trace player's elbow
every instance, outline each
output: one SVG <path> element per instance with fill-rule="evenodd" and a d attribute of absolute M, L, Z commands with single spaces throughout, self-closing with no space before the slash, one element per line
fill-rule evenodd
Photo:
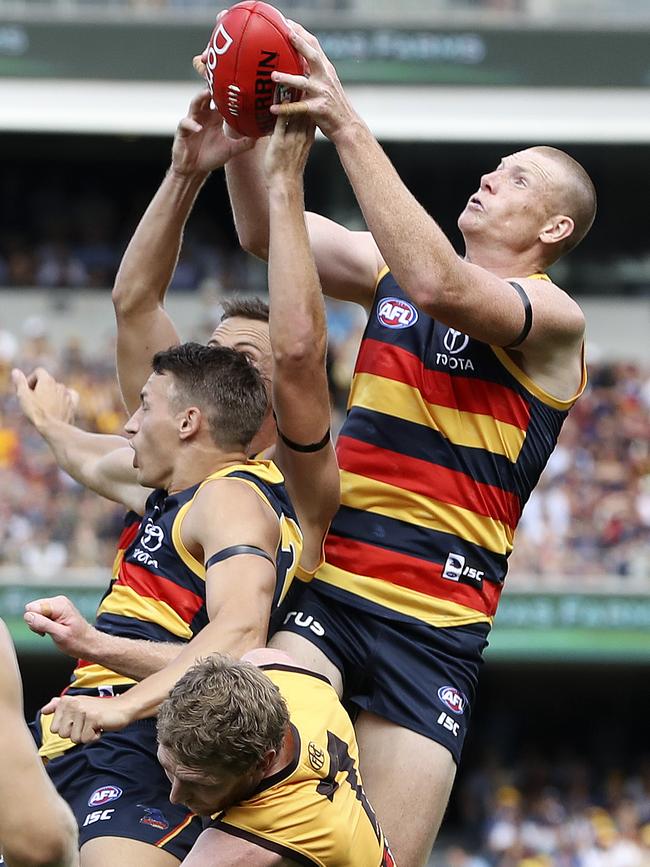
<path fill-rule="evenodd" d="M 324 364 L 326 352 L 326 340 L 318 338 L 313 332 L 297 338 L 293 339 L 284 344 L 273 344 L 273 360 L 275 369 L 293 369 L 304 372 L 315 367 L 320 367 Z"/>
<path fill-rule="evenodd" d="M 23 841 L 14 841 L 9 848 L 5 849 L 5 859 L 8 867 L 73 867 L 77 862 L 78 841 L 77 836 L 77 827 L 71 814 L 66 814 L 60 823 L 55 827 L 48 828 L 41 825 L 30 834 L 23 834 Z"/>
<path fill-rule="evenodd" d="M 268 230 L 252 221 L 238 219 L 236 222 L 236 229 L 240 246 L 246 252 L 264 261 L 268 261 L 269 249 L 269 239 Z"/>

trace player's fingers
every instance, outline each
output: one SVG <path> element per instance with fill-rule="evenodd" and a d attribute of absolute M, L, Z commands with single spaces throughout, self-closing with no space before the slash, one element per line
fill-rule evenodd
<path fill-rule="evenodd" d="M 79 742 L 84 744 L 96 741 L 100 738 L 103 730 L 92 723 L 86 718 L 84 725 L 82 729 Z"/>
<path fill-rule="evenodd" d="M 30 601 L 25 606 L 25 612 L 34 612 L 47 618 L 52 618 L 54 608 L 54 604 L 59 600 L 56 596 L 51 598 L 43 598 Z"/>
<path fill-rule="evenodd" d="M 86 713 L 80 710 L 76 710 L 73 716 L 68 737 L 75 743 L 84 743 L 83 737 L 86 727 Z"/>
<path fill-rule="evenodd" d="M 60 697 L 54 697 L 45 705 L 41 709 L 41 715 L 49 715 L 55 713 L 57 707 L 60 701 Z"/>
<path fill-rule="evenodd" d="M 204 54 L 193 56 L 192 63 L 193 67 L 196 72 L 200 77 L 205 78 L 206 70 L 207 67 L 203 55 Z"/>
<path fill-rule="evenodd" d="M 309 103 L 302 101 L 298 102 L 273 104 L 270 109 L 271 113 L 279 116 L 286 117 L 308 113 L 310 109 Z"/>
<path fill-rule="evenodd" d="M 24 373 L 19 368 L 14 368 L 11 372 L 11 377 L 18 396 L 20 397 L 30 388 L 29 383 Z"/>
<path fill-rule="evenodd" d="M 197 93 L 193 98 L 190 104 L 188 115 L 189 117 L 197 113 L 209 109 L 209 105 L 211 97 L 208 90 L 204 88 Z"/>
<path fill-rule="evenodd" d="M 25 622 L 30 630 L 40 635 L 44 635 L 49 634 L 56 638 L 55 632 L 58 634 L 57 624 L 48 618 L 33 612 L 26 612 L 23 616 Z"/>
<path fill-rule="evenodd" d="M 325 69 L 325 56 L 316 37 L 311 34 L 299 25 L 290 31 L 290 38 L 294 46 L 298 51 L 308 62 L 313 71 Z"/>
<path fill-rule="evenodd" d="M 178 131 L 181 136 L 188 136 L 199 132 L 203 129 L 202 125 L 192 118 L 193 117 L 186 116 L 179 121 L 178 127 Z"/>
<path fill-rule="evenodd" d="M 299 91 L 303 91 L 308 94 L 315 92 L 317 88 L 316 84 L 306 75 L 298 75 L 274 71 L 271 76 L 272 80 L 275 84 L 281 85 L 295 89 Z"/>

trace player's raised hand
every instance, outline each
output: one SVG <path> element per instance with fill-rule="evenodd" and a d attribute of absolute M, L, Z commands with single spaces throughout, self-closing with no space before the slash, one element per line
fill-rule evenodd
<path fill-rule="evenodd" d="M 92 646 L 95 629 L 81 614 L 71 601 L 64 595 L 30 601 L 25 607 L 24 621 L 31 630 L 40 635 L 49 635 L 60 650 L 64 653 L 75 658 L 83 657 L 92 659 Z"/>
<path fill-rule="evenodd" d="M 206 89 L 200 93 L 192 100 L 187 115 L 179 122 L 172 148 L 172 170 L 179 175 L 204 175 L 224 165 L 230 158 L 250 149 L 255 143 L 253 139 L 245 138 L 235 139 L 224 134 L 222 117 L 216 108 L 211 108 L 211 97 Z"/>
<path fill-rule="evenodd" d="M 28 377 L 19 369 L 12 370 L 12 379 L 21 408 L 28 419 L 39 430 L 53 420 L 69 423 L 73 422 L 79 399 L 77 392 L 56 381 L 44 368 L 38 367 Z"/>
<path fill-rule="evenodd" d="M 295 22 L 290 22 L 292 43 L 296 49 L 305 59 L 309 67 L 309 75 L 293 75 L 274 70 L 271 77 L 274 82 L 303 92 L 303 98 L 297 102 L 281 102 L 270 107 L 273 113 L 284 117 L 308 113 L 326 136 L 332 140 L 336 139 L 337 134 L 349 127 L 358 116 L 352 107 L 344 91 L 333 64 L 328 59 L 315 36 Z"/>
<path fill-rule="evenodd" d="M 43 715 L 53 714 L 51 725 L 51 731 L 64 738 L 70 738 L 74 743 L 85 744 L 98 740 L 104 731 L 116 731 L 125 727 L 132 720 L 122 702 L 122 697 L 108 698 L 99 698 L 87 696 L 61 696 L 53 699 L 40 710 Z"/>
<path fill-rule="evenodd" d="M 278 180 L 290 179 L 295 180 L 302 177 L 308 156 L 314 140 L 315 130 L 314 121 L 306 114 L 286 118 L 279 117 L 264 156 L 264 170 L 267 183 L 270 187 Z"/>

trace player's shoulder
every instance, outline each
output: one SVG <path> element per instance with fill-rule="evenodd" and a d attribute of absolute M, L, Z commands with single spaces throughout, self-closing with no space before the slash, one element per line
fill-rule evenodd
<path fill-rule="evenodd" d="M 564 289 L 545 275 L 534 275 L 536 276 L 516 277 L 508 278 L 508 282 L 519 285 L 529 297 L 533 308 L 533 318 L 541 316 L 554 322 L 559 330 L 571 337 L 582 339 L 585 331 L 585 315 L 577 301 Z"/>

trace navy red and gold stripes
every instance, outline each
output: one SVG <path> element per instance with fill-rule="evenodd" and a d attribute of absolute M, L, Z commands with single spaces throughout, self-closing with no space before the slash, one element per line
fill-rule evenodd
<path fill-rule="evenodd" d="M 337 446 L 342 486 L 341 508 L 333 522 L 326 544 L 326 563 L 316 576 L 322 591 L 345 597 L 349 604 L 378 611 L 385 616 L 415 618 L 441 627 L 493 620 L 521 512 L 554 447 L 566 414 L 585 386 L 570 400 L 558 400 L 533 383 L 503 350 L 477 341 L 436 321 L 414 307 L 387 270 L 380 275 L 375 300 L 358 356 L 346 418 Z"/>

